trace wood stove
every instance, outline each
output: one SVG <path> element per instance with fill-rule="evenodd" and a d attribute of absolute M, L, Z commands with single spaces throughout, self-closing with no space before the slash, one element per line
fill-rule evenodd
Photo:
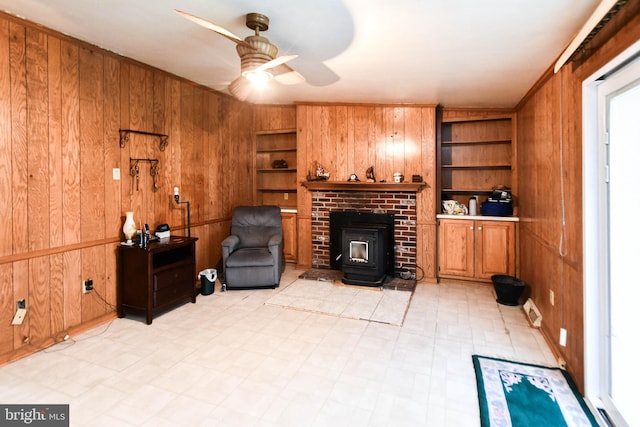
<path fill-rule="evenodd" d="M 330 212 L 331 262 L 332 268 L 342 270 L 344 274 L 343 283 L 368 286 L 382 286 L 387 275 L 393 276 L 394 264 L 393 238 L 394 234 L 394 216 L 390 214 L 381 214 L 350 212 Z"/>

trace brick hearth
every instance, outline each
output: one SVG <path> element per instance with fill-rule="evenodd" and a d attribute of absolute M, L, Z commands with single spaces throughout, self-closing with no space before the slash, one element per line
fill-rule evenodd
<path fill-rule="evenodd" d="M 330 240 L 329 213 L 333 211 L 354 211 L 366 213 L 385 213 L 394 215 L 395 270 L 404 265 L 412 266 L 416 264 L 417 234 L 416 193 L 411 191 L 403 192 L 377 191 L 313 191 L 312 196 L 312 267 L 317 268 L 330 268 Z"/>

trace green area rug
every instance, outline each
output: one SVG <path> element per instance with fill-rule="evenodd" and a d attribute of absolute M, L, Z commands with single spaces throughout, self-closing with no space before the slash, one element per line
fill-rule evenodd
<path fill-rule="evenodd" d="M 495 358 L 473 355 L 472 358 L 476 374 L 482 427 L 508 426 L 519 427 L 557 427 L 561 426 L 574 427 L 590 427 L 598 425 L 569 375 L 563 369 L 514 362 Z"/>

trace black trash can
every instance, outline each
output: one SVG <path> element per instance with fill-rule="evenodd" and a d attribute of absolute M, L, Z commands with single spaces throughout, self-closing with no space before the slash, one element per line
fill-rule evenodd
<path fill-rule="evenodd" d="M 215 289 L 215 282 L 217 278 L 217 269 L 207 269 L 200 272 L 199 276 L 201 283 L 201 295 L 209 295 L 213 293 Z"/>
<path fill-rule="evenodd" d="M 519 299 L 526 286 L 525 282 L 512 276 L 506 275 L 493 275 L 491 278 L 493 283 L 497 298 L 498 303 L 509 306 L 520 306 Z"/>

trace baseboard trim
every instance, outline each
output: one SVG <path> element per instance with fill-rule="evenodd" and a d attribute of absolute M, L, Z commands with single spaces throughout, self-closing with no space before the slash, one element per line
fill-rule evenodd
<path fill-rule="evenodd" d="M 18 360 L 22 358 L 27 357 L 61 342 L 65 340 L 67 336 L 72 336 L 80 334 L 117 318 L 117 313 L 113 311 L 66 330 L 61 331 L 53 336 L 45 338 L 36 342 L 30 342 L 15 350 L 0 356 L 0 367 Z"/>

